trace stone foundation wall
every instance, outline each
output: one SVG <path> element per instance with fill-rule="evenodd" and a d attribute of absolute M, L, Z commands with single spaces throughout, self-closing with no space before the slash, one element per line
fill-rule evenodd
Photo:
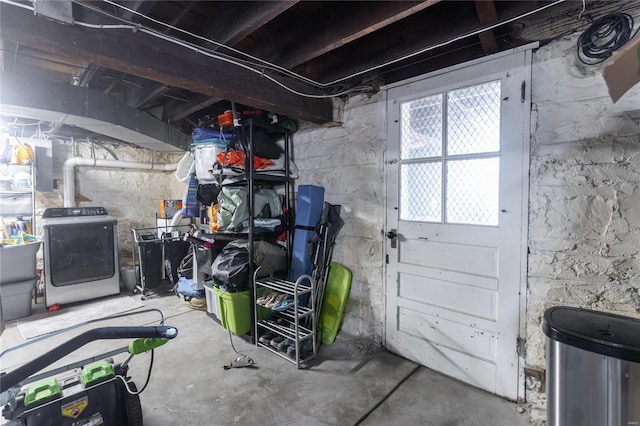
<path fill-rule="evenodd" d="M 546 417 L 544 383 L 538 375 L 545 370 L 545 344 L 542 329 L 542 316 L 547 308 L 558 305 L 574 306 L 636 316 L 640 310 L 640 261 L 637 256 L 640 248 L 640 129 L 634 118 L 640 108 L 640 88 L 634 88 L 614 105 L 609 97 L 602 73 L 602 66 L 586 66 L 577 60 L 576 45 L 578 33 L 540 48 L 534 55 L 532 90 L 532 126 L 530 172 L 529 238 L 526 353 L 527 368 L 535 372 L 527 381 L 527 399 L 531 405 L 532 419 L 539 422 Z"/>
<path fill-rule="evenodd" d="M 172 172 L 117 169 L 96 169 L 89 167 L 77 167 L 76 172 L 76 191 L 80 198 L 79 206 L 104 206 L 109 214 L 116 217 L 118 221 L 119 249 L 122 265 L 131 259 L 131 227 L 156 227 L 155 217 L 159 212 L 159 199 L 182 199 L 187 185 L 179 183 Z M 75 155 L 83 158 L 114 159 L 112 153 L 116 153 L 118 160 L 165 164 L 178 162 L 182 156 L 156 152 L 126 144 L 94 143 L 75 141 Z M 36 232 L 42 236 L 41 219 L 43 211 L 50 207 L 62 207 L 64 190 L 63 167 L 65 161 L 74 156 L 74 146 L 70 141 L 53 140 L 53 177 L 59 185 L 53 192 L 36 192 Z"/>
<path fill-rule="evenodd" d="M 370 337 L 381 343 L 384 323 L 383 262 L 384 185 L 383 153 L 385 144 L 384 123 L 384 97 L 380 93 L 371 98 L 360 96 L 350 100 L 345 111 L 344 124 L 340 127 L 328 128 L 312 125 L 304 125 L 293 137 L 293 155 L 300 177 L 295 184 L 311 184 L 325 187 L 325 202 L 342 205 L 341 215 L 345 223 L 337 238 L 333 260 L 347 266 L 354 274 L 343 327 L 344 331 L 354 335 Z"/>

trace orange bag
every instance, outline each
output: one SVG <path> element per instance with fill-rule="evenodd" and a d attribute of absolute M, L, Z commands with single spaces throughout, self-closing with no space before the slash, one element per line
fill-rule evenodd
<path fill-rule="evenodd" d="M 217 203 L 208 207 L 207 208 L 207 212 L 209 220 L 209 224 L 210 232 L 214 232 L 218 231 L 219 225 L 218 227 L 217 216 L 219 205 Z"/>
<path fill-rule="evenodd" d="M 246 157 L 244 152 L 239 150 L 230 150 L 232 151 L 218 153 L 217 156 L 218 160 L 222 165 L 227 166 L 244 167 Z M 273 165 L 272 161 L 260 157 L 254 156 L 254 169 L 262 169 L 267 167 Z"/>

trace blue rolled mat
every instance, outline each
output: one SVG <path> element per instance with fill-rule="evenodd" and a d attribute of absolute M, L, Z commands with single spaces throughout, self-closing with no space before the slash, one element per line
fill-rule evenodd
<path fill-rule="evenodd" d="M 299 185 L 296 201 L 296 213 L 291 266 L 289 277 L 289 281 L 294 281 L 304 274 L 312 275 L 313 261 L 307 251 L 307 242 L 314 234 L 315 228 L 319 221 L 322 213 L 324 201 L 324 188 L 312 185 Z"/>

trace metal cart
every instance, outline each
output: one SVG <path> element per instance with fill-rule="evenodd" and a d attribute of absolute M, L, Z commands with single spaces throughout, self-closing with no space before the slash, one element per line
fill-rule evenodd
<path fill-rule="evenodd" d="M 177 267 L 181 259 L 180 254 L 184 250 L 183 258 L 190 244 L 184 240 L 184 234 L 194 229 L 192 224 L 181 224 L 171 228 L 164 226 L 140 228 L 131 228 L 132 236 L 132 252 L 134 267 L 138 265 L 140 273 L 139 278 L 133 293 L 140 291 L 142 301 L 147 297 L 146 290 L 156 288 L 167 279 L 164 274 L 166 270 L 165 266 L 169 266 L 171 277 L 167 277 L 172 281 L 172 288 L 177 280 Z"/>

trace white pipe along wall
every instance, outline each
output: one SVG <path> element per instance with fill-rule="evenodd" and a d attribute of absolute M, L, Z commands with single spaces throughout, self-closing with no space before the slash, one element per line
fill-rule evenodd
<path fill-rule="evenodd" d="M 75 173 L 76 167 L 85 166 L 97 168 L 131 169 L 140 170 L 176 171 L 178 163 L 163 164 L 101 159 L 91 159 L 79 157 L 72 157 L 65 161 L 63 168 L 64 196 L 64 207 L 75 207 L 75 194 L 76 190 L 75 179 Z"/>

